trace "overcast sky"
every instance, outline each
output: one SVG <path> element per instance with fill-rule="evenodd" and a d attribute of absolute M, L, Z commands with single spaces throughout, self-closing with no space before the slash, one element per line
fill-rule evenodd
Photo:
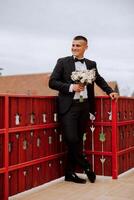
<path fill-rule="evenodd" d="M 99 72 L 107 81 L 117 81 L 122 95 L 131 95 L 134 90 L 134 0 L 84 0 L 80 1 L 76 0 L 0 0 L 0 68 L 5 68 L 1 71 L 3 75 L 23 74 L 32 73 L 49 72 L 53 69 L 58 58 L 71 55 L 71 48 L 72 38 L 77 35 L 83 35 L 87 37 L 89 41 L 89 47 L 86 53 L 85 57 L 97 61 Z"/>

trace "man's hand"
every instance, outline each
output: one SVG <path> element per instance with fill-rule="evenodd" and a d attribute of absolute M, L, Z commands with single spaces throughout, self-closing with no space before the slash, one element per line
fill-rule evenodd
<path fill-rule="evenodd" d="M 108 95 L 110 96 L 112 100 L 116 100 L 117 101 L 119 97 L 119 94 L 115 92 L 113 92 Z"/>
<path fill-rule="evenodd" d="M 78 92 L 84 91 L 84 87 L 86 87 L 82 84 L 73 84 L 73 91 Z"/>

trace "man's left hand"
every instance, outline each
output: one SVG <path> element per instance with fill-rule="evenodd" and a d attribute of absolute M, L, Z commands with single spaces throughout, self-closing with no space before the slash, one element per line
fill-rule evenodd
<path fill-rule="evenodd" d="M 110 96 L 112 100 L 116 100 L 117 101 L 119 97 L 119 94 L 115 92 L 113 92 L 108 95 Z"/>

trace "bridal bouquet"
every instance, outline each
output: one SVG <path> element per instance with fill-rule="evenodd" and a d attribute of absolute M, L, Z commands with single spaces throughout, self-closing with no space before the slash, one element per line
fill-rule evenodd
<path fill-rule="evenodd" d="M 89 84 L 93 84 L 91 83 L 95 80 L 96 76 L 96 72 L 95 69 L 90 69 L 92 70 L 85 70 L 77 71 L 73 71 L 71 75 L 71 79 L 76 83 L 79 83 L 84 85 L 84 86 Z M 80 94 L 80 102 L 84 101 L 83 100 L 83 96 L 81 95 L 81 91 Z"/>

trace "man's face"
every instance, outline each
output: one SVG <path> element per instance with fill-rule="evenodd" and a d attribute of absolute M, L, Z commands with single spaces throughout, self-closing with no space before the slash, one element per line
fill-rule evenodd
<path fill-rule="evenodd" d="M 72 44 L 72 48 L 71 48 L 73 56 L 74 56 L 78 58 L 83 58 L 84 57 L 84 53 L 88 46 L 87 47 L 87 42 L 83 40 L 73 40 Z"/>

